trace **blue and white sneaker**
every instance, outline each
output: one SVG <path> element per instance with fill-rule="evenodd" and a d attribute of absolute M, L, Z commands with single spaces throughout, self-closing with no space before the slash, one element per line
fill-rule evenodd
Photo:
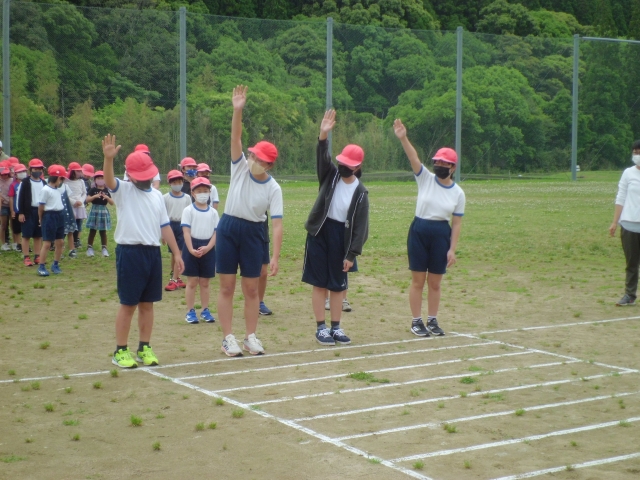
<path fill-rule="evenodd" d="M 437 318 L 432 318 L 428 320 L 426 327 L 430 334 L 434 336 L 444 336 L 445 332 L 440 328 L 436 319 Z"/>
<path fill-rule="evenodd" d="M 215 322 L 215 318 L 211 313 L 209 309 L 210 308 L 204 308 L 201 313 L 200 315 L 200 319 L 207 323 L 211 323 Z"/>
<path fill-rule="evenodd" d="M 196 314 L 195 309 L 191 308 L 185 317 L 186 322 L 190 324 L 198 324 L 199 322 Z"/>
<path fill-rule="evenodd" d="M 61 274 L 62 272 L 59 266 L 59 265 L 54 263 L 52 266 L 51 271 L 54 274 Z"/>
<path fill-rule="evenodd" d="M 322 345 L 331 346 L 335 345 L 335 341 L 331 334 L 329 329 L 325 327 L 325 328 L 316 331 L 316 340 Z"/>
<path fill-rule="evenodd" d="M 48 270 L 47 270 L 45 265 L 44 264 L 40 264 L 37 271 L 38 275 L 43 277 L 51 275 L 50 274 Z"/>
<path fill-rule="evenodd" d="M 333 328 L 330 330 L 330 334 L 335 342 L 337 343 L 344 344 L 350 344 L 351 342 L 350 338 L 349 338 L 341 328 L 338 328 L 334 329 Z"/>
<path fill-rule="evenodd" d="M 273 312 L 267 307 L 263 301 L 260 302 L 259 310 L 259 314 L 261 315 L 268 316 L 273 314 Z"/>

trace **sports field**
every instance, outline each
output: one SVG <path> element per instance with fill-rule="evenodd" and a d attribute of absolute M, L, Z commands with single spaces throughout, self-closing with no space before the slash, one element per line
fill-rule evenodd
<path fill-rule="evenodd" d="M 607 236 L 620 172 L 587 173 L 575 184 L 564 174 L 544 180 L 463 182 L 467 203 L 456 264 L 445 277 L 439 323 L 447 333 L 446 337 L 421 339 L 410 334 L 406 234 L 415 209 L 415 183 L 368 183 L 371 207 L 370 238 L 358 262 L 360 272 L 350 277 L 352 312 L 343 315 L 343 327 L 354 342 L 350 346 L 320 347 L 315 340 L 309 286 L 300 282 L 305 234 L 303 223 L 317 193 L 317 183 L 282 182 L 285 205 L 283 256 L 279 275 L 270 281 L 265 302 L 276 314 L 261 318 L 258 334 L 268 353 L 260 357 L 227 358 L 220 352 L 221 334 L 217 324 L 188 325 L 184 320 L 184 291 L 168 292 L 157 306 L 152 344 L 162 364 L 157 368 L 111 371 L 116 306 L 114 256 L 87 258 L 83 247 L 77 260 L 62 261 L 63 275 L 39 279 L 34 268 L 23 267 L 18 254 L 2 252 L 0 289 L 0 479 L 223 478 L 274 479 L 511 479 L 536 477 L 566 479 L 636 479 L 640 474 L 640 310 L 613 306 L 624 291 L 624 259 L 619 239 Z M 237 338 L 243 336 L 242 297 L 237 295 L 234 325 Z M 133 327 L 129 345 L 137 345 L 137 327 Z M 217 186 L 224 202 L 227 185 Z M 217 281 L 212 282 L 212 298 L 217 297 Z"/>

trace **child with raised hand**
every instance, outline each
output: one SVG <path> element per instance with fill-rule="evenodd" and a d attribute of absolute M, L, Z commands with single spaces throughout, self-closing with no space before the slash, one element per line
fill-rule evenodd
<path fill-rule="evenodd" d="M 181 219 L 181 225 L 184 235 L 184 243 L 182 253 L 185 267 L 184 274 L 188 277 L 185 295 L 187 308 L 186 321 L 191 324 L 199 323 L 195 308 L 195 288 L 200 285 L 200 297 L 202 310 L 199 318 L 208 323 L 214 323 L 215 319 L 209 309 L 209 302 L 210 296 L 209 287 L 210 279 L 215 276 L 215 256 L 216 230 L 219 220 L 218 212 L 207 204 L 210 194 L 211 184 L 208 179 L 202 177 L 194 179 L 191 183 L 192 192 L 195 202 L 184 208 Z"/>
<path fill-rule="evenodd" d="M 246 101 L 247 87 L 240 85 L 234 89 L 232 98 L 233 110 L 231 133 L 231 178 L 224 214 L 221 219 L 216 234 L 216 268 L 220 278 L 220 289 L 218 299 L 218 314 L 223 333 L 222 351 L 229 356 L 240 356 L 242 353 L 232 332 L 233 301 L 238 266 L 240 266 L 241 284 L 244 297 L 244 309 L 246 332 L 243 348 L 254 355 L 264 354 L 264 349 L 256 334 L 259 312 L 258 284 L 262 265 L 265 211 L 270 210 L 273 227 L 273 254 L 270 264 L 271 277 L 277 274 L 282 240 L 282 228 L 283 206 L 281 188 L 267 172 L 273 167 L 278 154 L 275 145 L 264 140 L 249 149 L 249 160 L 245 156 L 242 149 L 242 114 Z"/>
<path fill-rule="evenodd" d="M 166 176 L 170 186 L 170 191 L 162 197 L 164 202 L 170 222 L 170 226 L 175 237 L 178 248 L 182 251 L 184 246 L 184 237 L 181 225 L 182 214 L 185 208 L 191 205 L 192 201 L 192 196 L 182 192 L 184 176 L 179 170 L 171 170 Z M 171 277 L 169 282 L 165 287 L 165 291 L 173 291 L 187 286 L 182 280 L 179 275 L 176 264 L 176 259 L 171 252 Z"/>
<path fill-rule="evenodd" d="M 317 150 L 317 172 L 320 185 L 318 196 L 305 225 L 307 232 L 304 266 L 302 281 L 313 286 L 312 297 L 312 304 L 316 322 L 316 339 L 321 345 L 349 344 L 351 340 L 341 327 L 343 291 L 348 288 L 348 274 L 368 237 L 368 226 L 369 212 L 368 191 L 359 180 L 364 154 L 363 148 L 353 144 L 345 146 L 341 154 L 336 156 L 338 167 L 333 164 L 328 147 L 328 134 L 334 129 L 336 112 L 331 109 L 326 112 L 321 124 Z M 331 329 L 327 327 L 325 321 L 325 290 L 329 290 Z"/>
<path fill-rule="evenodd" d="M 412 275 L 411 285 L 409 291 L 409 303 L 413 318 L 410 330 L 416 336 L 424 337 L 445 335 L 437 320 L 437 316 L 441 293 L 441 282 L 447 268 L 453 265 L 456 261 L 455 253 L 461 229 L 461 223 L 465 207 L 465 195 L 461 188 L 451 178 L 456 168 L 457 156 L 455 150 L 445 147 L 438 150 L 433 158 L 433 174 L 423 166 L 415 149 L 407 138 L 407 130 L 399 118 L 394 123 L 394 132 L 400 141 L 409 160 L 418 186 L 418 192 L 415 215 L 410 227 L 407 242 L 409 265 Z M 425 281 L 428 285 L 428 320 L 425 327 L 421 314 L 422 298 Z"/>
<path fill-rule="evenodd" d="M 87 202 L 92 204 L 86 225 L 89 229 L 87 256 L 92 257 L 95 255 L 93 247 L 93 243 L 97 232 L 100 233 L 102 252 L 103 257 L 109 257 L 109 253 L 107 247 L 107 231 L 111 229 L 111 219 L 108 205 L 113 205 L 114 202 L 105 184 L 104 175 L 104 171 L 99 171 L 94 174 L 95 187 L 90 188 L 87 195 Z"/>
<path fill-rule="evenodd" d="M 62 202 L 61 189 L 57 188 L 62 184 L 62 179 L 66 174 L 64 167 L 57 165 L 51 165 L 48 169 L 48 183 L 43 188 L 40 194 L 38 213 L 39 217 L 39 224 L 42 230 L 42 236 L 43 240 L 40 255 L 40 263 L 37 272 L 41 276 L 49 276 L 50 274 L 46 267 L 47 256 L 52 243 L 55 242 L 55 247 L 54 260 L 51 271 L 55 274 L 60 274 L 61 272 L 59 265 L 64 245 L 64 207 Z"/>
<path fill-rule="evenodd" d="M 136 368 L 138 363 L 133 359 L 127 344 L 133 314 L 138 310 L 139 341 L 137 360 L 148 366 L 158 365 L 158 360 L 150 345 L 154 316 L 153 303 L 162 300 L 162 269 L 160 245 L 160 238 L 164 239 L 176 258 L 178 273 L 182 272 L 184 265 L 170 226 L 162 195 L 158 190 L 151 188 L 151 181 L 158 171 L 150 156 L 142 152 L 134 152 L 127 157 L 125 164 L 130 182 L 120 181 L 114 175 L 113 160 L 122 146 L 116 146 L 116 137 L 109 134 L 102 141 L 104 157 L 104 180 L 116 205 L 118 220 L 115 233 L 117 285 L 120 304 L 116 319 L 116 349 L 111 363 L 124 368 Z"/>
<path fill-rule="evenodd" d="M 217 210 L 218 209 L 219 199 L 217 188 L 211 183 L 210 197 L 206 205 L 210 205 Z M 197 165 L 197 178 L 206 178 L 210 180 L 211 168 L 205 163 L 201 163 Z"/>

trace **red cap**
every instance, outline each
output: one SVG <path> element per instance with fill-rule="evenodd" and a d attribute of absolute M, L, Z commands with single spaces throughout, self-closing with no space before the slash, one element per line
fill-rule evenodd
<path fill-rule="evenodd" d="M 19 164 L 19 159 L 16 157 L 10 157 L 8 160 L 10 164 L 15 165 Z"/>
<path fill-rule="evenodd" d="M 89 177 L 93 177 L 95 173 L 94 172 L 94 167 L 90 164 L 87 163 L 87 164 L 82 165 L 82 171 L 84 175 Z"/>
<path fill-rule="evenodd" d="M 22 172 L 27 170 L 26 166 L 25 166 L 21 164 L 16 164 L 14 168 L 14 172 L 17 173 Z"/>
<path fill-rule="evenodd" d="M 0 161 L 0 168 L 4 168 L 5 167 L 9 168 L 10 166 L 9 160 L 3 160 L 5 161 Z"/>
<path fill-rule="evenodd" d="M 10 168 L 8 167 L 0 167 L 0 175 L 10 175 Z"/>
<path fill-rule="evenodd" d="M 167 176 L 167 180 L 170 182 L 178 178 L 183 179 L 184 177 L 182 173 L 178 170 L 172 170 L 168 172 Z"/>
<path fill-rule="evenodd" d="M 40 159 L 34 158 L 29 161 L 29 168 L 44 168 L 44 164 L 43 163 Z"/>
<path fill-rule="evenodd" d="M 197 165 L 197 172 L 211 172 L 211 168 L 205 163 L 201 163 Z"/>
<path fill-rule="evenodd" d="M 134 152 L 141 152 L 145 153 L 150 154 L 150 151 L 148 146 L 143 144 L 139 144 L 134 148 Z"/>
<path fill-rule="evenodd" d="M 49 166 L 47 172 L 49 176 L 66 176 L 67 173 L 62 165 L 53 165 Z"/>
<path fill-rule="evenodd" d="M 205 177 L 198 177 L 192 181 L 191 184 L 191 190 L 194 190 L 196 187 L 201 186 L 207 186 L 210 190 L 212 186 L 209 180 Z"/>
<path fill-rule="evenodd" d="M 260 141 L 253 147 L 248 148 L 247 150 L 255 154 L 257 158 L 263 161 L 270 163 L 274 163 L 278 155 L 278 151 L 275 145 L 269 142 L 265 141 Z"/>
<path fill-rule="evenodd" d="M 454 164 L 457 164 L 458 158 L 457 153 L 452 149 L 447 147 L 443 147 L 438 150 L 432 159 L 435 160 L 439 160 Z"/>
<path fill-rule="evenodd" d="M 339 162 L 349 167 L 357 167 L 362 164 L 364 157 L 364 153 L 363 149 L 359 146 L 354 144 L 350 144 L 345 146 L 341 153 L 335 157 Z"/>
<path fill-rule="evenodd" d="M 98 171 L 96 172 L 91 176 L 95 177 L 99 177 L 98 176 L 104 177 L 104 172 L 102 171 Z"/>
<path fill-rule="evenodd" d="M 190 157 L 186 157 L 181 160 L 180 165 L 182 168 L 190 166 L 197 166 L 197 162 L 192 158 Z"/>
<path fill-rule="evenodd" d="M 77 162 L 71 162 L 68 167 L 69 172 L 74 170 L 78 171 L 79 169 L 80 171 L 82 170 L 82 166 Z"/>
<path fill-rule="evenodd" d="M 158 169 L 154 164 L 150 155 L 144 152 L 138 151 L 139 152 L 134 152 L 128 155 L 125 162 L 125 166 L 128 177 L 137 181 L 143 181 L 150 180 L 158 173 Z"/>

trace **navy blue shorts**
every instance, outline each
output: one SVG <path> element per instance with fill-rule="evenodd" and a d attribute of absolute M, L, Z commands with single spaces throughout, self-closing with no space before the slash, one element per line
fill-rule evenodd
<path fill-rule="evenodd" d="M 142 302 L 159 302 L 162 298 L 162 273 L 161 252 L 159 247 L 143 245 L 116 245 L 116 258 L 117 288 L 121 305 L 135 306 Z"/>
<path fill-rule="evenodd" d="M 42 230 L 39 224 L 39 220 L 38 207 L 31 207 L 30 216 L 26 217 L 25 221 L 22 225 L 22 236 L 25 238 L 42 238 Z"/>
<path fill-rule="evenodd" d="M 450 247 L 451 227 L 447 221 L 427 220 L 415 217 L 410 227 L 407 242 L 407 246 L 409 262 L 409 270 L 419 272 L 429 272 L 435 274 L 445 274 L 447 263 L 447 253 Z"/>
<path fill-rule="evenodd" d="M 307 235 L 302 281 L 317 287 L 339 292 L 348 289 L 348 273 L 343 271 L 343 264 L 345 257 L 344 244 L 345 224 L 328 218 L 325 222 L 317 236 Z"/>
<path fill-rule="evenodd" d="M 265 243 L 263 222 L 253 222 L 229 215 L 223 214 L 216 231 L 216 270 L 218 274 L 236 274 L 239 265 L 241 276 L 249 278 L 258 278 L 262 269 L 263 245 Z"/>
<path fill-rule="evenodd" d="M 203 256 L 198 258 L 192 255 L 188 250 L 187 246 L 185 244 L 182 249 L 182 256 L 185 268 L 183 274 L 188 277 L 212 278 L 215 277 L 216 257 L 216 251 L 215 247 L 213 248 Z M 193 250 L 196 250 L 200 247 L 206 246 L 210 241 L 191 238 Z"/>
<path fill-rule="evenodd" d="M 42 235 L 43 241 L 50 242 L 65 238 L 64 229 L 64 210 L 58 211 L 47 211 L 43 212 L 43 216 L 41 224 Z"/>
<path fill-rule="evenodd" d="M 10 207 L 8 206 L 2 206 L 0 209 L 0 216 L 10 216 Z"/>
<path fill-rule="evenodd" d="M 262 263 L 263 265 L 270 264 L 269 244 L 269 242 L 265 242 L 263 245 L 262 259 Z"/>
<path fill-rule="evenodd" d="M 181 225 L 181 221 L 170 221 L 170 226 L 175 238 L 179 251 L 183 251 L 184 245 L 184 234 Z M 167 245 L 168 250 L 171 254 L 171 248 Z"/>

